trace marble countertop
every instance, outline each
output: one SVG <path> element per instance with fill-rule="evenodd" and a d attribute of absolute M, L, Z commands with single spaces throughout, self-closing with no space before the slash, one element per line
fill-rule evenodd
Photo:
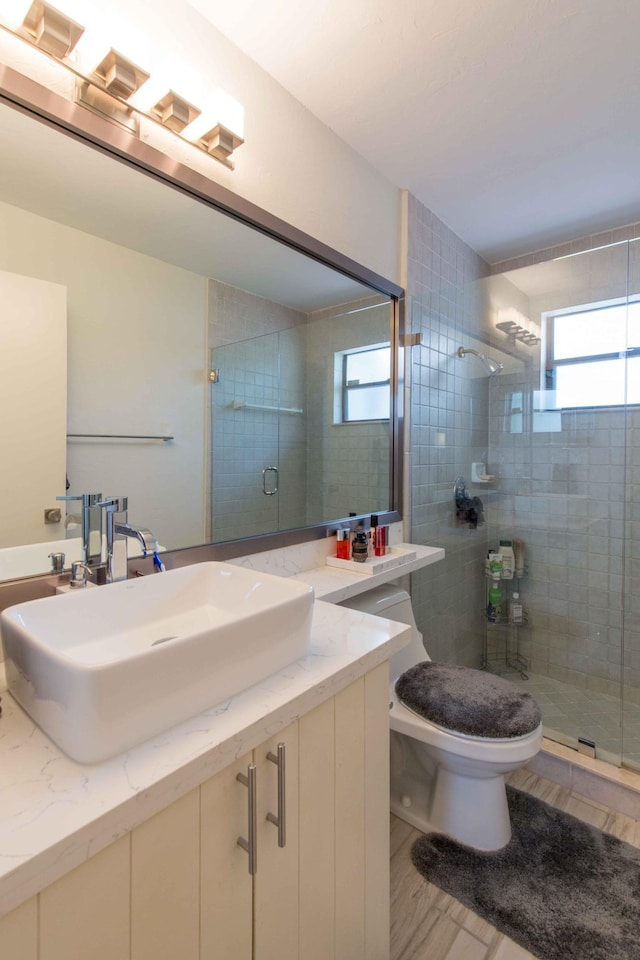
<path fill-rule="evenodd" d="M 443 548 L 433 547 L 401 542 L 394 542 L 392 547 L 414 552 L 415 559 L 404 562 L 381 573 L 364 574 L 327 565 L 320 563 L 308 570 L 302 553 L 304 546 L 270 554 L 259 554 L 235 559 L 228 562 L 276 575 L 289 577 L 313 586 L 316 599 L 337 603 L 358 595 L 378 585 L 392 581 L 444 559 L 445 553 Z"/>
<path fill-rule="evenodd" d="M 404 562 L 381 573 L 365 574 L 349 571 L 326 565 L 298 574 L 294 578 L 313 586 L 316 598 L 335 603 L 357 596 L 378 585 L 392 581 L 444 559 L 445 549 L 399 542 L 395 547 L 416 553 L 415 559 Z"/>
<path fill-rule="evenodd" d="M 310 654 L 261 683 L 107 762 L 85 766 L 68 759 L 39 729 L 5 692 L 2 697 L 3 714 L 0 720 L 0 917 L 206 780 L 227 765 L 388 658 L 409 642 L 408 627 L 319 601 L 315 603 Z M 327 568 L 298 575 L 307 582 L 318 582 L 317 595 L 336 600 L 364 591 L 379 581 L 376 576 L 358 576 L 351 588 L 345 579 L 355 575 Z M 396 577 L 417 568 L 410 564 L 394 572 Z M 0 691 L 7 688 L 0 675 Z"/>

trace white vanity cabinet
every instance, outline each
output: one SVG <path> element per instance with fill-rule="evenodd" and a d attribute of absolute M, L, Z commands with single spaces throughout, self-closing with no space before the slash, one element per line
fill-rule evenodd
<path fill-rule="evenodd" d="M 231 764 L 0 920 L 0 954 L 27 960 L 168 960 L 359 960 L 388 960 L 389 906 L 388 667 L 382 663 Z M 247 853 L 236 841 L 248 833 L 248 788 L 236 778 L 247 773 L 248 764 L 255 763 L 257 787 L 257 871 L 250 877 Z M 277 755 L 279 742 L 285 745 L 286 844 L 278 847 L 278 828 L 267 819 L 267 813 L 278 814 L 278 768 L 266 755 Z"/>
<path fill-rule="evenodd" d="M 271 738 L 202 786 L 201 960 L 243 960 L 387 960 L 389 935 L 388 666 L 384 663 Z M 237 845 L 237 836 L 247 837 L 248 788 L 236 780 L 238 772 L 246 776 L 249 763 L 255 763 L 257 787 L 257 866 L 253 882 L 248 872 L 247 853 Z M 266 818 L 268 813 L 278 816 L 278 768 L 268 755 L 277 756 L 278 743 L 285 747 L 285 847 L 278 847 L 278 828 Z"/>

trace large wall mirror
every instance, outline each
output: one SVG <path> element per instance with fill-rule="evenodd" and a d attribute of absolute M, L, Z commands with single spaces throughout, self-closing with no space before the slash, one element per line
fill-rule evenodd
<path fill-rule="evenodd" d="M 55 499 L 89 492 L 129 496 L 129 520 L 149 528 L 167 550 L 317 528 L 353 514 L 398 510 L 397 439 L 398 288 L 362 269 L 342 270 L 220 210 L 189 189 L 204 178 L 190 172 L 183 190 L 177 163 L 170 184 L 24 110 L 0 101 L 3 149 L 0 155 L 0 296 L 2 307 L 0 391 L 3 459 L 0 507 L 0 580 L 46 571 L 49 550 L 78 536 L 79 505 Z M 11 559 L 31 544 L 46 544 L 39 559 L 18 570 Z"/>

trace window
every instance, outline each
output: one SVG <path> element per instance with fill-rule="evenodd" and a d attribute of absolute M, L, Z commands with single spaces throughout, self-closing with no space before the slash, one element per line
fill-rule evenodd
<path fill-rule="evenodd" d="M 341 397 L 341 418 L 336 418 L 338 422 L 347 423 L 390 419 L 390 367 L 391 357 L 389 344 L 382 344 L 354 351 L 347 351 L 336 356 L 336 360 L 341 362 L 336 364 L 336 370 L 340 369 Z"/>
<path fill-rule="evenodd" d="M 552 314 L 547 316 L 547 355 L 546 388 L 555 392 L 555 409 L 640 404 L 640 302 L 635 302 L 583 308 L 579 311 Z"/>

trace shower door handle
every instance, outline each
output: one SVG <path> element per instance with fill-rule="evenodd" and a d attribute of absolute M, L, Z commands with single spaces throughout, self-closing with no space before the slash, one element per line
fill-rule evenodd
<path fill-rule="evenodd" d="M 262 472 L 263 484 L 263 493 L 267 496 L 274 496 L 278 491 L 278 468 L 272 465 L 264 468 Z M 272 474 L 272 480 L 269 489 L 267 489 L 267 474 Z"/>

